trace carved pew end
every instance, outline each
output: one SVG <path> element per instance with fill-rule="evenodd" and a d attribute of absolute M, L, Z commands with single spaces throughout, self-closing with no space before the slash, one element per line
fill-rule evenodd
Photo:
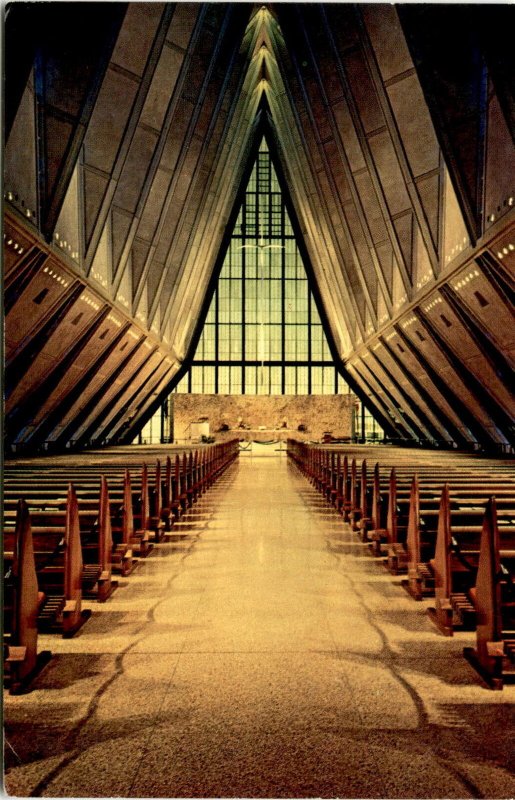
<path fill-rule="evenodd" d="M 370 517 L 361 517 L 357 524 L 357 529 L 360 540 L 364 543 L 368 543 L 370 540 L 370 536 L 371 532 L 370 528 L 372 521 Z"/>
<path fill-rule="evenodd" d="M 86 594 L 91 595 L 96 594 L 96 587 L 101 575 L 101 567 L 97 564 L 84 564 L 82 571 L 82 580 L 81 580 L 83 596 Z"/>
<path fill-rule="evenodd" d="M 165 538 L 166 532 L 166 525 L 165 521 L 158 516 L 150 516 L 150 527 L 154 542 L 158 543 L 162 542 Z"/>
<path fill-rule="evenodd" d="M 515 678 L 515 635 L 513 614 L 515 606 L 511 600 L 503 604 L 502 593 L 503 573 L 500 560 L 500 541 L 495 497 L 491 497 L 486 507 L 481 536 L 480 554 L 475 586 L 470 591 L 470 597 L 477 611 L 476 648 L 464 648 L 463 655 L 475 669 L 490 688 L 496 690 L 502 689 L 505 682 L 513 682 Z"/>
<path fill-rule="evenodd" d="M 477 615 L 474 607 L 465 593 L 453 593 L 447 602 L 440 602 L 437 600 L 436 607 L 428 609 L 428 615 L 437 628 L 446 636 L 452 636 L 454 631 L 473 631 L 476 627 Z"/>
<path fill-rule="evenodd" d="M 51 595 L 47 595 L 39 611 L 37 619 L 37 626 L 39 631 L 44 632 L 49 632 L 57 628 L 65 605 L 65 598 L 61 595 L 55 596 Z"/>
<path fill-rule="evenodd" d="M 476 610 L 467 596 L 463 593 L 453 593 L 451 596 L 451 604 L 454 614 L 454 628 L 458 630 L 475 630 L 477 623 L 477 615 Z"/>

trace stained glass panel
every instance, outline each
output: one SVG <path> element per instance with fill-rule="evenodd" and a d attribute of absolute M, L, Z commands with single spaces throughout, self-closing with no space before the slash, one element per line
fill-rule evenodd
<path fill-rule="evenodd" d="M 194 359 L 190 377 L 185 376 L 176 391 L 213 392 L 217 385 L 219 393 L 276 394 L 294 394 L 347 392 L 347 385 L 336 372 L 294 233 L 280 186 L 267 145 L 263 139 L 246 191 Z"/>

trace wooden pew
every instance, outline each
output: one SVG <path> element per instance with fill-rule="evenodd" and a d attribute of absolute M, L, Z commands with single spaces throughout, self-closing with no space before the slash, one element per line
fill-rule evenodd
<path fill-rule="evenodd" d="M 78 491 L 83 507 L 96 502 L 93 495 L 103 474 L 111 478 L 111 500 L 115 514 L 119 512 L 130 497 L 133 525 L 129 540 L 125 537 L 124 541 L 139 557 L 146 557 L 152 549 L 154 533 L 151 527 L 150 510 L 150 501 L 147 466 L 143 465 L 140 477 L 133 478 L 123 469 L 123 465 L 112 465 L 99 463 L 98 465 L 88 465 L 84 467 L 64 468 L 56 470 L 48 469 L 40 476 L 37 472 L 29 473 L 22 479 L 13 480 L 11 475 L 7 477 L 7 487 L 11 494 L 33 491 L 34 484 L 37 480 L 39 497 L 53 497 L 62 495 L 64 487 L 69 478 L 73 478 L 78 487 Z M 120 525 L 113 518 L 112 525 L 118 532 Z M 119 551 L 114 561 L 118 562 L 120 555 Z M 130 488 L 130 496 L 127 492 L 127 481 Z"/>
<path fill-rule="evenodd" d="M 469 495 L 450 500 L 448 483 L 444 487 L 441 498 L 431 496 L 423 498 L 425 502 L 423 507 L 417 474 L 412 482 L 406 543 L 405 548 L 408 577 L 402 584 L 416 600 L 420 600 L 425 596 L 433 596 L 435 591 L 434 571 L 431 565 L 438 545 L 438 532 L 448 528 L 448 534 L 453 540 L 460 540 L 471 556 L 478 543 L 484 510 L 488 497 L 488 490 L 482 491 L 477 488 Z M 503 530 L 506 535 L 515 531 L 515 526 L 508 524 L 515 515 L 515 497 L 505 497 L 502 512 L 504 520 Z M 454 550 L 458 553 L 458 541 L 455 542 Z M 455 562 L 456 572 L 458 569 L 459 558 Z M 459 495 L 465 495 L 462 488 Z"/>
<path fill-rule="evenodd" d="M 357 464 L 352 474 L 352 478 L 354 485 L 351 491 L 351 508 L 349 514 L 350 523 L 352 528 L 359 532 L 360 537 L 363 542 L 369 541 L 369 532 L 372 526 L 372 512 L 373 486 L 369 485 L 367 471 L 367 460 L 363 459 L 358 477 Z"/>
<path fill-rule="evenodd" d="M 166 528 L 166 523 L 162 516 L 163 502 L 163 486 L 161 470 L 161 461 L 157 458 L 154 474 L 154 480 L 153 485 L 148 487 L 149 499 L 149 525 L 150 529 L 153 533 L 155 542 L 159 543 L 165 538 Z"/>
<path fill-rule="evenodd" d="M 434 580 L 435 607 L 427 609 L 429 616 L 443 634 L 452 635 L 455 630 L 474 630 L 476 626 L 476 615 L 470 592 L 476 580 L 484 521 L 485 510 L 477 511 L 477 521 L 480 525 L 470 525 L 459 531 L 452 527 L 449 488 L 447 484 L 443 489 L 439 513 L 435 553 L 429 564 Z M 499 534 L 500 557 L 510 559 L 515 558 L 515 525 L 511 524 L 515 515 L 515 511 L 509 511 L 500 526 L 498 512 L 496 507 L 496 524 Z"/>
<path fill-rule="evenodd" d="M 113 543 L 111 520 L 111 514 L 108 485 L 106 478 L 102 475 L 101 482 L 98 527 L 98 561 L 101 571 L 100 577 L 98 578 L 96 599 L 104 603 L 111 595 L 118 585 L 117 581 L 112 581 L 112 565 Z"/>
<path fill-rule="evenodd" d="M 182 470 L 182 461 L 180 456 L 176 454 L 174 472 L 172 485 L 173 489 L 173 499 L 172 508 L 174 516 L 174 519 L 180 519 L 184 511 L 183 505 L 181 501 L 182 487 L 183 479 L 181 474 Z"/>
<path fill-rule="evenodd" d="M 174 474 L 174 470 L 169 454 L 166 458 L 166 464 L 164 476 L 164 480 L 162 490 L 162 504 L 160 513 L 161 519 L 164 524 L 164 528 L 165 532 L 171 532 L 174 521 L 178 516 L 177 510 L 181 507 L 173 493 L 176 486 L 176 479 Z"/>
<path fill-rule="evenodd" d="M 374 556 L 381 556 L 381 544 L 388 541 L 388 505 L 387 500 L 381 488 L 380 473 L 380 467 L 379 462 L 376 462 L 374 470 L 372 498 L 370 512 L 370 526 L 368 533 L 369 546 L 371 551 Z M 390 481 L 396 481 L 395 472 L 393 469 L 390 474 Z M 389 485 L 389 494 L 391 488 Z"/>
<path fill-rule="evenodd" d="M 121 577 L 128 577 L 134 570 L 139 562 L 133 556 L 133 546 L 135 542 L 132 503 L 132 493 L 130 473 L 127 468 L 124 473 L 123 486 L 123 499 L 121 505 L 115 502 L 115 510 L 111 507 L 111 533 L 113 538 L 112 561 L 113 569 L 120 573 Z"/>
<path fill-rule="evenodd" d="M 435 466 L 409 454 L 395 463 L 395 459 L 387 458 L 389 477 L 381 479 L 380 464 L 376 463 L 371 494 L 365 477 L 364 457 L 359 471 L 355 457 L 350 468 L 343 466 L 349 454 L 346 448 L 343 459 L 334 454 L 330 457 L 318 447 L 289 443 L 291 458 L 319 491 L 342 512 L 364 539 L 369 539 L 374 556 L 381 554 L 386 545 L 392 573 L 408 570 L 407 584 L 415 598 L 435 592 L 435 608 L 431 612 L 443 633 L 452 633 L 456 626 L 471 627 L 477 622 L 477 648 L 465 648 L 464 654 L 492 688 L 502 688 L 504 682 L 515 679 L 515 485 L 512 463 L 478 462 L 461 455 L 454 460 L 449 453 Z M 485 515 L 481 506 L 494 491 L 498 498 L 490 501 Z"/>
<path fill-rule="evenodd" d="M 40 630 L 60 630 L 64 638 L 70 638 L 77 632 L 91 615 L 91 610 L 82 610 L 82 585 L 83 565 L 78 507 L 76 495 L 73 484 L 69 484 L 65 524 L 63 532 L 63 549 L 54 555 L 38 573 L 39 586 L 45 593 L 46 597 L 38 617 L 38 626 Z"/>
<path fill-rule="evenodd" d="M 60 630 L 65 638 L 73 636 L 90 616 L 90 610 L 82 610 L 83 586 L 93 588 L 101 574 L 101 567 L 97 564 L 84 567 L 80 529 L 78 505 L 74 487 L 69 485 L 65 511 L 58 509 L 42 511 L 34 510 L 31 516 L 31 527 L 36 566 L 37 582 L 46 596 L 38 616 L 38 626 L 40 630 Z M 8 526 L 8 517 L 5 535 L 7 543 L 12 537 L 12 533 Z"/>
<path fill-rule="evenodd" d="M 416 484 L 411 479 L 409 489 L 405 482 L 399 486 L 397 470 L 392 470 L 389 483 L 386 531 L 386 538 L 375 536 L 386 543 L 387 553 L 386 565 L 391 573 L 395 575 L 407 571 L 410 558 L 407 547 L 411 547 L 412 553 L 420 550 L 418 539 L 420 528 L 420 507 L 424 508 L 425 513 L 437 515 L 441 489 L 446 480 L 434 480 L 431 475 L 426 475 L 421 482 L 417 471 Z M 476 478 L 471 481 L 453 479 L 452 488 L 465 498 L 486 498 L 494 488 L 512 503 L 515 487 L 512 483 L 478 482 Z M 414 503 L 417 509 L 415 514 Z"/>
<path fill-rule="evenodd" d="M 80 505 L 78 513 L 79 519 L 82 556 L 83 560 L 82 587 L 84 595 L 102 602 L 108 599 L 118 585 L 112 578 L 113 561 L 117 561 L 120 568 L 126 567 L 127 549 L 124 545 L 113 545 L 109 491 L 106 479 L 101 476 L 100 487 L 96 497 L 76 498 Z M 23 490 L 31 515 L 33 529 L 37 532 L 39 549 L 41 549 L 43 560 L 48 559 L 48 549 L 52 540 L 55 546 L 60 529 L 64 529 L 68 501 L 62 497 L 62 488 L 61 484 L 53 489 L 40 490 L 37 486 L 29 486 Z M 8 524 L 14 513 L 12 509 L 12 500 L 7 499 L 4 503 L 4 518 Z"/>
<path fill-rule="evenodd" d="M 509 568 L 501 564 L 499 532 L 497 522 L 496 505 L 495 498 L 491 498 L 486 509 L 483 526 L 476 584 L 471 593 L 477 615 L 476 648 L 465 647 L 463 652 L 465 657 L 482 677 L 490 688 L 498 690 L 502 689 L 505 681 L 513 682 L 515 674 L 515 602 L 513 581 L 515 574 L 512 559 Z"/>
<path fill-rule="evenodd" d="M 45 488 L 40 488 L 39 481 L 33 480 L 27 480 L 14 489 L 9 485 L 4 489 L 4 510 L 9 514 L 14 507 L 20 494 L 24 495 L 32 508 L 39 510 L 62 509 L 66 508 L 66 486 L 63 479 L 55 478 L 53 483 L 46 483 Z M 122 510 L 116 500 L 111 496 L 109 502 L 111 513 L 111 523 L 113 540 L 110 561 L 112 570 L 119 573 L 123 576 L 129 575 L 134 567 L 130 546 L 131 533 L 118 521 Z M 84 551 L 88 545 L 92 550 L 92 538 L 97 530 L 97 536 L 101 536 L 97 518 L 90 519 L 88 528 L 88 513 L 92 514 L 99 511 L 98 489 L 94 485 L 88 486 L 83 485 L 76 488 Z M 124 480 L 129 482 L 130 493 L 130 477 L 127 473 Z"/>
<path fill-rule="evenodd" d="M 339 477 L 342 471 L 341 457 L 340 452 L 334 455 L 333 464 L 330 480 L 330 489 L 328 497 L 329 502 L 336 508 L 339 494 Z"/>
<path fill-rule="evenodd" d="M 46 596 L 38 588 L 29 512 L 26 504 L 21 498 L 18 503 L 14 539 L 12 543 L 12 559 L 4 558 L 4 566 L 9 568 L 4 580 L 4 626 L 3 630 L 4 644 L 4 681 L 8 686 L 11 694 L 26 692 L 34 678 L 51 658 L 50 650 L 38 652 L 37 645 L 38 639 L 37 618 Z"/>

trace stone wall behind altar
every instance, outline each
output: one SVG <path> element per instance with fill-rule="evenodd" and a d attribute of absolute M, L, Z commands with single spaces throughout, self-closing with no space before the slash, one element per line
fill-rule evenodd
<path fill-rule="evenodd" d="M 171 396 L 170 410 L 172 415 L 174 437 L 176 441 L 191 438 L 191 424 L 204 417 L 209 420 L 210 432 L 218 442 L 234 436 L 244 439 L 268 440 L 291 437 L 304 440 L 320 440 L 324 432 L 329 431 L 337 438 L 352 436 L 352 408 L 355 401 L 355 395 L 280 395 L 276 396 L 260 395 L 226 395 L 176 394 Z M 298 432 L 298 425 L 306 426 L 306 432 Z M 229 426 L 229 431 L 220 431 L 224 424 Z"/>

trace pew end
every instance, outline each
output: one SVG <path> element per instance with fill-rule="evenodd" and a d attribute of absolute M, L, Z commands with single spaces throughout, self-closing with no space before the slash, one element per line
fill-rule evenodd
<path fill-rule="evenodd" d="M 51 657 L 51 652 L 46 650 L 38 653 L 38 638 L 37 617 L 46 598 L 44 593 L 39 590 L 37 579 L 31 525 L 28 507 L 24 499 L 17 502 L 15 532 L 7 536 L 13 552 L 8 560 L 4 560 L 4 566 L 9 565 L 3 588 L 4 613 L 3 632 L 3 650 L 4 684 L 11 694 L 19 694 L 28 692 L 32 682 Z M 7 533 L 3 530 L 5 546 Z"/>
<path fill-rule="evenodd" d="M 469 595 L 476 609 L 477 614 L 476 647 L 465 647 L 462 654 L 492 690 L 501 690 L 506 682 L 514 683 L 515 677 L 515 601 L 513 597 L 513 573 L 501 566 L 501 549 L 495 497 L 491 497 L 486 508 L 483 524 L 476 583 Z"/>

